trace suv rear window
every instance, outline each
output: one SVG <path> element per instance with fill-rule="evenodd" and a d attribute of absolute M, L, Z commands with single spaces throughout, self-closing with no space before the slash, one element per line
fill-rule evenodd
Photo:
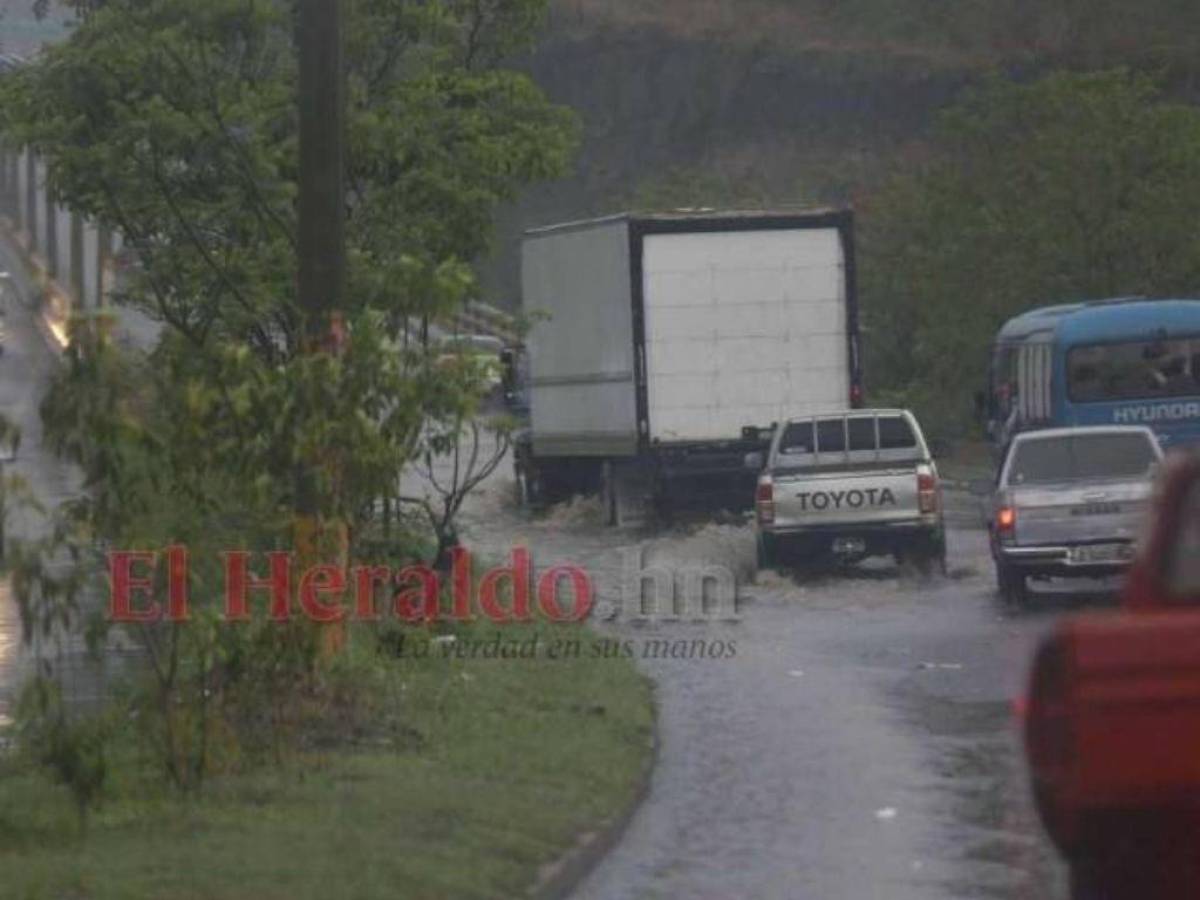
<path fill-rule="evenodd" d="M 1089 479 L 1116 478 L 1132 478 L 1144 476 L 1159 457 L 1147 436 L 1140 434 L 1101 434 L 1069 436 L 1025 441 L 1016 446 L 1008 475 L 1008 483 L 1013 485 L 1049 483 Z"/>

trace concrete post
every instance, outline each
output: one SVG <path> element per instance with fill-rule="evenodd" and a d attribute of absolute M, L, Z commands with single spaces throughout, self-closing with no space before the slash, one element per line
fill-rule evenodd
<path fill-rule="evenodd" d="M 25 230 L 28 236 L 30 250 L 36 250 L 38 246 L 37 234 L 38 228 L 37 163 L 32 148 L 26 148 L 26 202 Z"/>
<path fill-rule="evenodd" d="M 5 215 L 9 215 L 11 206 L 10 201 L 14 186 L 10 183 L 10 174 L 9 159 L 13 150 L 7 141 L 2 141 L 0 145 L 0 211 Z"/>
<path fill-rule="evenodd" d="M 58 258 L 58 221 L 57 208 L 48 184 L 45 185 L 43 197 L 45 213 L 46 235 L 45 257 L 47 264 L 47 271 L 52 278 L 56 278 L 59 273 Z"/>
<path fill-rule="evenodd" d="M 84 223 L 83 218 L 78 212 L 71 212 L 70 242 L 70 262 L 73 299 L 79 312 L 85 310 L 87 306 L 85 272 Z"/>
<path fill-rule="evenodd" d="M 15 147 L 10 147 L 6 159 L 6 165 L 8 169 L 8 182 L 10 186 L 8 198 L 8 209 L 18 227 L 22 217 L 22 206 L 19 192 L 20 180 L 19 176 L 20 164 L 20 149 Z"/>
<path fill-rule="evenodd" d="M 22 150 L 14 147 L 8 161 L 11 172 L 12 191 L 10 200 L 14 226 L 18 231 L 23 227 L 24 217 L 24 212 L 23 198 L 21 194 L 21 181 L 20 177 L 21 165 L 21 156 Z"/>
<path fill-rule="evenodd" d="M 112 254 L 112 232 L 108 225 L 102 222 L 98 225 L 96 264 L 97 271 L 96 284 L 96 295 L 93 302 L 94 309 L 100 309 L 106 306 L 106 295 L 108 267 Z"/>

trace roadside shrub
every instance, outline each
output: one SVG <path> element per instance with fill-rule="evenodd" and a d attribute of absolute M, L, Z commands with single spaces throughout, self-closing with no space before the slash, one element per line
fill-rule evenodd
<path fill-rule="evenodd" d="M 113 721 L 109 715 L 83 712 L 71 713 L 64 702 L 61 685 L 51 677 L 41 676 L 30 681 L 23 690 L 17 705 L 17 737 L 19 750 L 69 790 L 79 816 L 81 827 L 86 828 L 88 813 L 100 803 L 109 775 L 109 747 L 113 734 Z"/>

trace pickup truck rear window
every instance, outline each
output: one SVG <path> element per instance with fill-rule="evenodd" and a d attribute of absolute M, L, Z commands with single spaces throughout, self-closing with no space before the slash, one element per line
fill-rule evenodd
<path fill-rule="evenodd" d="M 844 418 L 819 420 L 817 426 L 818 450 L 822 453 L 840 453 L 846 450 L 845 423 Z"/>
<path fill-rule="evenodd" d="M 779 452 L 786 454 L 810 454 L 814 452 L 814 430 L 811 422 L 790 423 L 786 428 L 781 438 Z"/>
<path fill-rule="evenodd" d="M 847 423 L 848 429 L 849 447 L 850 451 L 873 451 L 877 449 L 876 444 L 875 418 L 850 418 Z"/>
<path fill-rule="evenodd" d="M 1133 478 L 1145 476 L 1158 457 L 1148 438 L 1140 434 L 1107 434 L 1040 439 L 1023 442 L 1015 448 L 1008 476 L 1008 483 L 1013 485 L 1049 483 L 1090 479 L 1119 478 Z"/>
<path fill-rule="evenodd" d="M 879 442 L 881 450 L 898 449 L 908 449 L 916 447 L 916 437 L 907 419 L 900 416 L 882 416 L 878 418 L 879 430 Z"/>

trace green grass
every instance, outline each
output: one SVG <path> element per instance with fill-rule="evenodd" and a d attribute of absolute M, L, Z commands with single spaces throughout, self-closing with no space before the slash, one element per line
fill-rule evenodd
<path fill-rule="evenodd" d="M 515 897 L 529 890 L 540 866 L 560 856 L 585 831 L 626 809 L 649 758 L 653 713 L 648 685 L 627 662 L 588 658 L 589 633 L 577 627 L 543 626 L 501 629 L 504 639 L 538 637 L 542 647 L 565 636 L 583 641 L 579 659 L 500 660 L 443 658 L 440 646 L 431 658 L 388 660 L 371 689 L 381 716 L 399 724 L 348 747 L 309 752 L 286 767 L 212 780 L 195 799 L 186 800 L 159 781 L 145 762 L 116 765 L 109 797 L 82 831 L 68 794 L 40 773 L 10 762 L 0 777 L 0 898 L 227 900 Z M 459 642 L 494 636 L 496 626 L 479 625 L 459 631 Z"/>

